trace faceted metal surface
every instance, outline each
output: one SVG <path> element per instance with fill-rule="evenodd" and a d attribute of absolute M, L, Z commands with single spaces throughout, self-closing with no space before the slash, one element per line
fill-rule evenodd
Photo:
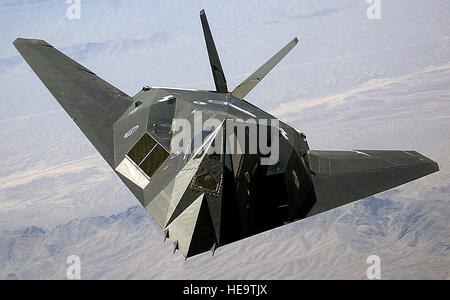
<path fill-rule="evenodd" d="M 95 74 L 63 54 L 42 40 L 16 39 L 14 45 L 40 79 L 124 183 L 162 228 L 164 234 L 184 256 L 189 257 L 208 251 L 214 251 L 219 247 L 282 225 L 326 211 L 438 171 L 438 164 L 416 152 L 408 151 L 310 151 L 305 135 L 281 121 L 276 129 L 279 140 L 279 157 L 275 165 L 261 165 L 261 154 L 239 153 L 212 154 L 207 151 L 215 145 L 215 139 L 223 141 L 223 150 L 230 149 L 229 138 L 235 132 L 227 132 L 226 123 L 230 120 L 268 120 L 276 119 L 243 99 L 297 43 L 296 38 L 230 93 L 206 17 L 202 10 L 201 19 L 217 91 L 198 91 L 147 87 L 132 98 L 99 78 Z M 198 111 L 202 112 L 204 122 L 210 118 L 218 120 L 221 125 L 214 130 L 201 132 L 202 144 L 193 146 L 193 153 L 178 153 L 174 151 L 174 119 L 184 119 L 193 125 Z M 266 130 L 258 124 L 257 130 Z"/>

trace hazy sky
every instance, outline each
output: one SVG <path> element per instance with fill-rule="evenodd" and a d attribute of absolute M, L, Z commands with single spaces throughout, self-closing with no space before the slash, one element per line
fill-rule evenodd
<path fill-rule="evenodd" d="M 152 278 L 156 273 L 165 278 L 202 278 L 214 276 L 219 263 L 224 266 L 218 278 L 361 278 L 365 273 L 365 259 L 370 251 L 379 253 L 387 264 L 386 274 L 394 278 L 410 278 L 422 273 L 425 278 L 448 278 L 448 236 L 450 157 L 449 121 L 450 73 L 450 2 L 446 0 L 381 0 L 380 16 L 367 13 L 370 6 L 365 0 L 269 1 L 143 1 L 80 0 L 80 18 L 76 14 L 64 0 L 0 0 L 0 179 L 0 232 L 37 224 L 50 234 L 23 242 L 4 234 L 0 240 L 0 279 L 14 272 L 20 278 L 37 278 L 63 273 L 58 265 L 70 252 L 79 251 L 91 258 L 86 277 L 95 278 L 120 278 L 120 273 L 133 278 Z M 300 44 L 246 99 L 274 113 L 307 134 L 312 149 L 359 149 L 363 148 L 417 150 L 439 162 L 441 172 L 381 195 L 378 200 L 360 202 L 311 220 L 306 220 L 222 249 L 218 260 L 202 257 L 183 265 L 181 259 L 166 255 L 169 247 L 155 231 L 153 221 L 126 215 L 125 221 L 86 218 L 122 212 L 138 203 L 104 162 L 18 54 L 11 43 L 18 37 L 43 39 L 89 68 L 101 77 L 133 96 L 145 85 L 213 89 L 213 83 L 199 19 L 199 11 L 205 8 L 229 84 L 232 89 L 295 36 L 299 36 Z M 104 249 L 114 261 L 122 258 L 115 269 L 103 262 L 101 253 Z M 10 246 L 14 251 L 10 259 L 3 251 Z M 37 261 L 44 261 L 45 269 L 39 268 Z"/>

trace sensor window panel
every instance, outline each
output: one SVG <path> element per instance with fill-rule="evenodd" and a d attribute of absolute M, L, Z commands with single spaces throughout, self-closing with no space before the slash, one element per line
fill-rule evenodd
<path fill-rule="evenodd" d="M 143 136 L 130 151 L 127 156 L 134 161 L 137 165 L 140 165 L 144 159 L 156 145 L 158 143 L 147 133 L 143 135 Z"/>
<path fill-rule="evenodd" d="M 163 163 L 169 156 L 169 154 L 162 146 L 158 144 L 145 159 L 140 165 L 140 168 L 144 171 L 147 176 L 152 177 L 153 175 Z"/>

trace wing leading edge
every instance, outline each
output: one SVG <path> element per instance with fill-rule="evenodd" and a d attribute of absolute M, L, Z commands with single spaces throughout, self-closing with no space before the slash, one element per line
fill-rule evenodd
<path fill-rule="evenodd" d="M 307 155 L 307 162 L 312 176 L 317 202 L 309 213 L 308 217 L 346 204 L 365 197 L 384 191 L 438 171 L 439 168 L 437 163 L 418 153 L 413 151 L 394 151 L 362 150 L 360 151 L 309 151 Z"/>
<path fill-rule="evenodd" d="M 70 116 L 111 167 L 114 163 L 114 152 L 113 125 L 128 108 L 132 103 L 132 98 L 118 89 L 98 77 L 92 72 L 60 52 L 43 40 L 25 39 L 18 38 L 13 44 L 26 61 L 63 108 Z"/>

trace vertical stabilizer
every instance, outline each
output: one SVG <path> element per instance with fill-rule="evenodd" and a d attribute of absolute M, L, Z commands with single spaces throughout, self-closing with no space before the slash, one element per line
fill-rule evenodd
<path fill-rule="evenodd" d="M 207 19 L 204 9 L 200 12 L 200 16 L 204 33 L 205 40 L 209 57 L 211 67 L 217 92 L 220 93 L 228 93 L 227 83 L 215 44 L 213 38 Z"/>
<path fill-rule="evenodd" d="M 233 90 L 232 94 L 236 97 L 240 98 L 244 98 L 249 92 L 255 88 L 257 84 L 259 84 L 266 75 L 278 64 L 298 43 L 298 39 L 296 37 L 290 42 L 282 49 L 270 59 L 262 66 L 252 74 L 237 87 Z"/>

